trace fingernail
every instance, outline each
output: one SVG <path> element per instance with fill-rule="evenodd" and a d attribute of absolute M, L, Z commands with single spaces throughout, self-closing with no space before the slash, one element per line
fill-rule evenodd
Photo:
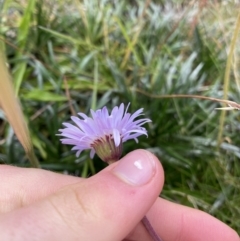
<path fill-rule="evenodd" d="M 137 186 L 141 186 L 147 183 L 151 180 L 155 173 L 156 169 L 156 164 L 154 160 L 153 155 L 146 151 L 142 150 L 138 150 L 130 153 L 119 161 L 117 166 L 113 168 L 113 173 L 121 179 L 131 185 Z"/>

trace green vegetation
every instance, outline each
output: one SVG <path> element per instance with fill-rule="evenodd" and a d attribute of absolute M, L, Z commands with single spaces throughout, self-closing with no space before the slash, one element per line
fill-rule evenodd
<path fill-rule="evenodd" d="M 7 0 L 0 3 L 1 14 L 0 21 L 0 45 L 5 51 L 12 76 L 16 94 L 20 99 L 23 111 L 28 124 L 36 155 L 41 164 L 42 168 L 86 177 L 102 169 L 105 165 L 96 156 L 92 163 L 89 158 L 89 153 L 85 152 L 77 159 L 69 146 L 63 146 L 56 135 L 62 123 L 79 111 L 89 113 L 90 108 L 96 109 L 106 105 L 110 108 L 121 103 L 131 102 L 130 112 L 144 107 L 146 115 L 153 122 L 145 127 L 149 130 L 149 137 L 140 137 L 138 145 L 132 140 L 124 145 L 124 154 L 138 148 L 148 149 L 159 157 L 165 170 L 166 183 L 161 196 L 167 199 L 203 210 L 210 213 L 240 232 L 240 161 L 239 112 L 235 110 L 227 112 L 225 118 L 216 107 L 222 107 L 218 102 L 189 98 L 160 98 L 164 94 L 191 94 L 233 100 L 240 104 L 239 49 L 239 38 L 231 45 L 232 37 L 237 34 L 238 9 L 234 0 L 224 1 L 143 1 L 111 1 L 107 0 L 75 1 L 57 1 L 37 0 L 19 1 Z M 0 110 L 0 163 L 21 166 L 29 166 L 24 150 L 17 139 L 4 114 Z M 226 65 L 229 60 L 230 79 L 227 85 Z M 227 59 L 231 46 L 233 58 Z M 219 134 L 222 124 L 223 132 Z"/>

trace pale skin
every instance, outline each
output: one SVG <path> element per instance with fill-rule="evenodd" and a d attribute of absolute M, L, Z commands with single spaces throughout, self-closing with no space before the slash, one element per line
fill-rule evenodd
<path fill-rule="evenodd" d="M 240 241 L 238 234 L 225 224 L 206 213 L 170 202 L 158 197 L 162 189 L 164 181 L 164 174 L 162 166 L 156 157 L 144 150 L 137 150 L 125 156 L 122 160 L 107 167 L 102 171 L 94 176 L 87 179 L 64 175 L 38 169 L 19 168 L 5 165 L 0 165 L 0 232 L 2 241 L 41 241 L 67 240 L 110 241 L 132 240 L 141 241 L 152 241 L 140 221 L 145 213 L 156 231 L 163 241 Z M 120 162 L 122 166 L 131 164 L 132 160 L 140 160 L 150 159 L 154 166 L 154 170 L 147 182 L 136 185 L 125 180 L 115 169 Z"/>

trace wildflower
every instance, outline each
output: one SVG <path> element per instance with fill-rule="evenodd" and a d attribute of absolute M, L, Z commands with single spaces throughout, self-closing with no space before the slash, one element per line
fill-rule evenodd
<path fill-rule="evenodd" d="M 83 113 L 77 113 L 81 118 L 73 116 L 71 118 L 75 125 L 68 123 L 62 123 L 66 128 L 58 130 L 61 132 L 60 136 L 65 137 L 60 141 L 64 144 L 73 145 L 72 151 L 73 150 L 77 151 L 76 156 L 78 157 L 83 150 L 90 149 L 90 157 L 93 158 L 95 152 L 101 159 L 109 164 L 119 160 L 122 153 L 123 143 L 133 138 L 138 143 L 137 137 L 141 135 L 147 135 L 147 131 L 142 125 L 152 120 L 146 118 L 134 120 L 143 114 L 143 107 L 131 115 L 128 111 L 129 103 L 124 113 L 124 104 L 122 103 L 119 107 L 117 106 L 109 113 L 106 107 L 95 111 L 91 110 L 91 117 L 89 117 Z"/>

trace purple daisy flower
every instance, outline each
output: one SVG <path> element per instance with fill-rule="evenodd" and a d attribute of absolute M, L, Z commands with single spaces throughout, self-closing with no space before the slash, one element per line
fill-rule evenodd
<path fill-rule="evenodd" d="M 75 125 L 68 123 L 62 123 L 66 128 L 58 130 L 61 132 L 60 136 L 65 137 L 60 141 L 64 144 L 73 145 L 72 151 L 73 150 L 77 151 L 76 156 L 78 157 L 83 150 L 90 149 L 90 156 L 92 159 L 95 153 L 104 161 L 109 163 L 109 164 L 119 160 L 122 153 L 122 144 L 128 140 L 133 139 L 138 142 L 137 138 L 141 135 L 147 135 L 147 131 L 142 125 L 152 120 L 146 118 L 134 120 L 143 114 L 143 107 L 131 115 L 131 114 L 127 112 L 129 104 L 124 112 L 124 106 L 123 102 L 119 107 L 114 107 L 110 114 L 106 107 L 95 111 L 91 110 L 91 117 L 89 117 L 83 113 L 77 113 L 81 118 L 73 116 L 71 118 Z"/>

